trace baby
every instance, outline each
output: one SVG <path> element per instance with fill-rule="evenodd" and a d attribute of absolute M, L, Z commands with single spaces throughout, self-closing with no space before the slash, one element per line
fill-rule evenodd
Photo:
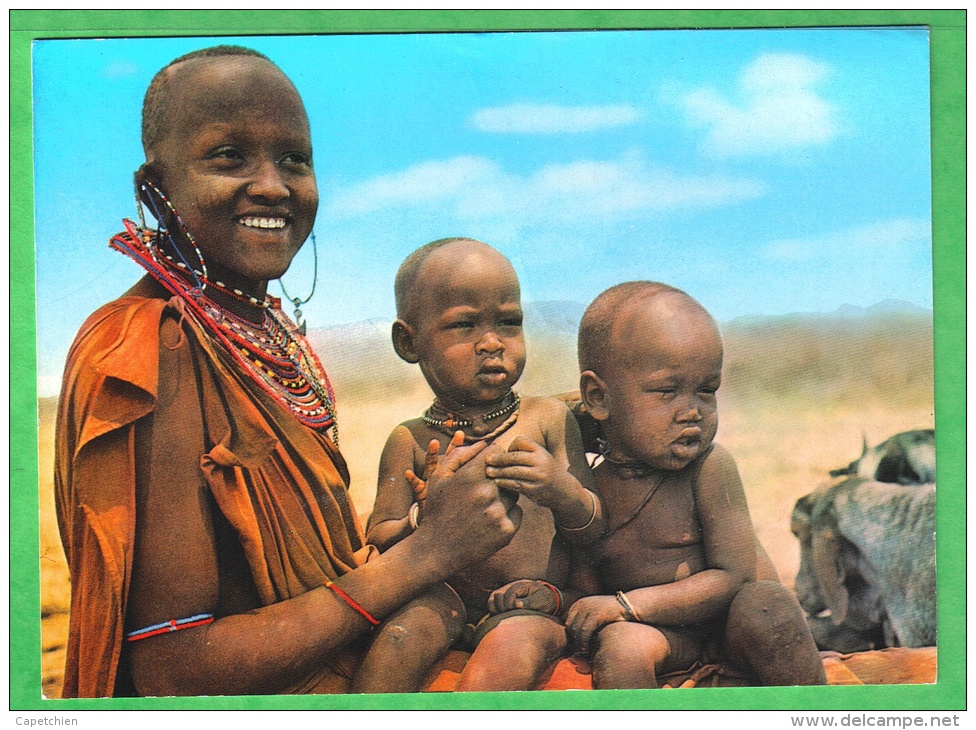
<path fill-rule="evenodd" d="M 576 650 L 591 655 L 595 688 L 656 688 L 656 676 L 714 659 L 709 652 L 716 650 L 728 661 L 752 672 L 766 685 L 825 684 L 821 661 L 795 596 L 774 580 L 755 580 L 773 574 L 767 555 L 758 548 L 734 458 L 714 441 L 718 423 L 716 396 L 721 380 L 723 345 L 715 322 L 693 298 L 675 288 L 652 282 L 630 282 L 613 287 L 599 296 L 584 313 L 579 333 L 580 385 L 584 408 L 602 426 L 602 462 L 593 470 L 606 518 L 606 535 L 586 550 L 586 563 L 574 570 L 574 580 L 588 595 L 571 606 L 565 623 Z"/>
<path fill-rule="evenodd" d="M 355 690 L 366 692 L 417 691 L 433 665 L 461 635 L 466 624 L 475 626 L 470 642 L 475 648 L 458 684 L 458 691 L 533 689 L 567 646 L 562 617 L 569 566 L 567 543 L 584 544 L 602 534 L 603 519 L 575 420 L 561 400 L 518 395 L 513 389 L 526 364 L 519 281 L 508 259 L 486 244 L 463 237 L 434 241 L 411 254 L 400 267 L 395 286 L 398 319 L 393 327 L 393 343 L 400 358 L 417 364 L 437 398 L 423 416 L 403 423 L 391 433 L 382 455 L 376 499 L 366 537 L 382 551 L 390 550 L 423 519 L 424 475 L 437 463 L 441 442 L 450 439 L 448 450 L 465 443 L 491 443 L 482 455 L 486 475 L 522 509 L 522 523 L 510 544 L 485 561 L 456 576 L 439 589 L 423 595 L 388 619 L 377 635 L 357 675 Z"/>

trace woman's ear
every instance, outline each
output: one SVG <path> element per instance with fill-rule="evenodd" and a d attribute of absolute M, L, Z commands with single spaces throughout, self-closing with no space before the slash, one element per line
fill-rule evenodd
<path fill-rule="evenodd" d="M 596 421 L 603 421 L 607 419 L 609 414 L 607 401 L 608 397 L 606 383 L 592 371 L 588 370 L 580 374 L 580 394 L 587 411 Z"/>
<path fill-rule="evenodd" d="M 144 205 L 148 206 L 151 213 L 158 203 L 151 200 L 149 191 L 146 187 L 147 182 L 158 189 L 160 177 L 156 168 L 151 162 L 146 162 L 138 168 L 134 176 L 134 183 L 137 195 L 139 199 Z"/>
<path fill-rule="evenodd" d="M 415 349 L 414 336 L 414 331 L 407 323 L 398 318 L 393 324 L 392 329 L 392 339 L 395 351 L 401 359 L 409 363 L 414 364 L 419 361 L 419 356 Z"/>

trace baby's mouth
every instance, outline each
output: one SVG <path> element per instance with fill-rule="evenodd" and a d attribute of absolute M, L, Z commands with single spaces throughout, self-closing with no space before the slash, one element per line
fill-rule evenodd
<path fill-rule="evenodd" d="M 266 229 L 283 229 L 287 224 L 287 220 L 282 217 L 268 217 L 246 216 L 238 219 L 239 224 L 249 228 Z"/>
<path fill-rule="evenodd" d="M 700 449 L 702 444 L 702 430 L 697 427 L 691 427 L 683 430 L 678 438 L 673 441 L 671 447 L 674 454 L 679 457 L 690 458 L 694 457 Z"/>
<path fill-rule="evenodd" d="M 485 364 L 480 367 L 477 372 L 477 377 L 480 381 L 491 384 L 498 384 L 504 382 L 508 376 L 507 370 L 502 363 L 496 364 Z"/>

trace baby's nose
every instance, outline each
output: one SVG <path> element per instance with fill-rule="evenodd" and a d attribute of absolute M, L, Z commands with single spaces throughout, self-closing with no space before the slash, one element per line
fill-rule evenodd
<path fill-rule="evenodd" d="M 487 331 L 479 340 L 476 347 L 478 352 L 490 353 L 491 352 L 496 352 L 504 349 L 504 344 L 494 331 Z"/>

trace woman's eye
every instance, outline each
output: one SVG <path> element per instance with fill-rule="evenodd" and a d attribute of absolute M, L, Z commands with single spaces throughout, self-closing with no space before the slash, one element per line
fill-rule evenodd
<path fill-rule="evenodd" d="M 454 322 L 449 325 L 449 329 L 469 329 L 474 326 L 472 322 L 468 321 L 457 321 L 459 322 Z"/>
<path fill-rule="evenodd" d="M 311 167 L 311 156 L 296 152 L 295 152 L 294 153 L 290 153 L 281 158 L 281 162 L 292 165 L 298 165 L 307 167 Z"/>
<path fill-rule="evenodd" d="M 222 147 L 211 152 L 209 156 L 211 159 L 226 160 L 239 160 L 244 158 L 237 149 L 230 147 Z"/>

